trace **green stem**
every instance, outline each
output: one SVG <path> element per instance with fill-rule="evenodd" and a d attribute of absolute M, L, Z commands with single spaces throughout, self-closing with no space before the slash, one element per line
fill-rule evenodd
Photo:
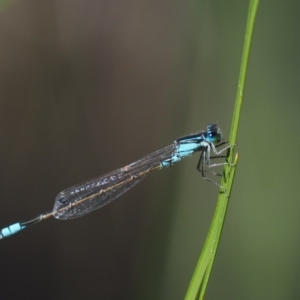
<path fill-rule="evenodd" d="M 197 264 L 187 292 L 185 300 L 203 299 L 204 297 L 216 253 L 218 247 L 223 226 L 234 179 L 238 158 L 237 153 L 234 157 L 234 151 L 230 151 L 227 159 L 231 163 L 224 167 L 223 175 L 221 183 L 222 187 L 224 187 L 226 192 L 220 192 L 214 216 L 204 247 Z M 250 0 L 249 9 L 245 35 L 244 46 L 239 77 L 237 93 L 229 141 L 230 145 L 235 145 L 236 141 L 238 126 L 240 118 L 243 95 L 250 49 L 253 31 L 259 0 Z"/>

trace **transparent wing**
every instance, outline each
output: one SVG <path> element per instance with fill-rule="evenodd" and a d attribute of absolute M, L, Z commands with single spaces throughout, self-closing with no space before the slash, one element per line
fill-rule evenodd
<path fill-rule="evenodd" d="M 175 145 L 173 144 L 155 152 L 129 165 L 109 173 L 97 178 L 92 179 L 64 190 L 56 196 L 53 212 L 54 217 L 58 219 L 68 219 L 80 217 L 106 205 L 133 187 L 147 175 L 152 170 L 161 168 L 161 162 L 171 157 L 175 149 Z"/>

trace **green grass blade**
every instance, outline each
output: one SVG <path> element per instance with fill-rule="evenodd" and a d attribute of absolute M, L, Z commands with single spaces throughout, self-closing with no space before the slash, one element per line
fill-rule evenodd
<path fill-rule="evenodd" d="M 197 264 L 187 292 L 185 300 L 203 299 L 211 272 L 214 260 L 218 246 L 226 214 L 229 199 L 231 192 L 235 174 L 238 158 L 237 153 L 234 157 L 234 151 L 230 151 L 229 155 L 227 159 L 235 165 L 233 166 L 225 166 L 224 169 L 221 184 L 225 189 L 226 193 L 220 192 L 214 216 L 204 247 Z M 249 6 L 248 16 L 245 35 L 244 46 L 241 64 L 237 93 L 229 141 L 232 145 L 236 144 L 237 131 L 240 118 L 241 109 L 248 62 L 252 36 L 259 0 L 251 0 Z"/>
<path fill-rule="evenodd" d="M 245 34 L 244 45 L 241 64 L 238 86 L 235 105 L 229 141 L 230 144 L 236 144 L 237 131 L 240 118 L 242 102 L 245 83 L 246 78 L 246 74 L 248 62 L 251 43 L 254 26 L 259 0 L 251 0 L 250 2 L 248 16 L 246 29 Z"/>

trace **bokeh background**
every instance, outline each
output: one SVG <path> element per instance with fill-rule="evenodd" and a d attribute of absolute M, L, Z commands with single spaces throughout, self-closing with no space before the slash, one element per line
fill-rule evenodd
<path fill-rule="evenodd" d="M 217 121 L 228 138 L 236 91 L 249 1 L 188 1 L 144 0 L 110 1 L 58 0 L 2 1 L 0 10 L 0 228 L 52 209 L 56 194 L 65 188 L 123 166 L 173 142 L 178 137 L 205 128 L 210 123 Z M 218 190 L 215 186 L 204 181 L 196 171 L 197 155 L 171 168 L 151 174 L 131 191 L 109 205 L 85 217 L 68 221 L 48 220 L 1 242 L 0 249 L 0 299 L 131 299 L 183 299 L 213 216 Z M 299 1 L 266 1 L 261 1 L 255 28 L 237 146 L 240 157 L 236 178 L 221 242 L 205 299 L 299 299 L 300 202 L 298 189 L 299 185 L 300 71 Z"/>

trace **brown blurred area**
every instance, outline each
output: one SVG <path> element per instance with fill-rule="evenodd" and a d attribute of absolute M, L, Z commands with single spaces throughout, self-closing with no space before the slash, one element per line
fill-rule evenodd
<path fill-rule="evenodd" d="M 207 122 L 216 121 L 215 116 L 196 114 L 196 128 L 186 126 L 193 93 L 199 89 L 196 79 L 205 76 L 205 69 L 198 70 L 201 63 L 198 34 L 192 27 L 197 25 L 196 13 L 190 21 L 192 7 L 181 2 L 154 1 L 37 1 L 14 1 L 2 9 L 0 21 L 0 98 L 0 155 L 1 227 L 26 219 L 51 209 L 57 192 L 72 185 L 120 167 L 172 142 L 176 138 L 193 130 L 205 129 Z M 169 174 L 165 172 L 144 182 L 118 202 L 86 217 L 66 222 L 52 220 L 43 222 L 1 243 L 3 261 L 1 278 L 6 287 L 0 291 L 0 299 L 17 299 L 20 295 L 34 299 L 138 299 L 150 288 L 149 299 L 159 294 L 159 278 L 164 270 L 159 266 L 166 254 L 164 246 L 168 235 L 168 223 L 172 210 L 172 196 L 177 170 L 173 169 Z M 153 227 L 162 228 L 159 235 L 153 234 Z M 154 262 L 158 267 L 152 268 Z"/>

